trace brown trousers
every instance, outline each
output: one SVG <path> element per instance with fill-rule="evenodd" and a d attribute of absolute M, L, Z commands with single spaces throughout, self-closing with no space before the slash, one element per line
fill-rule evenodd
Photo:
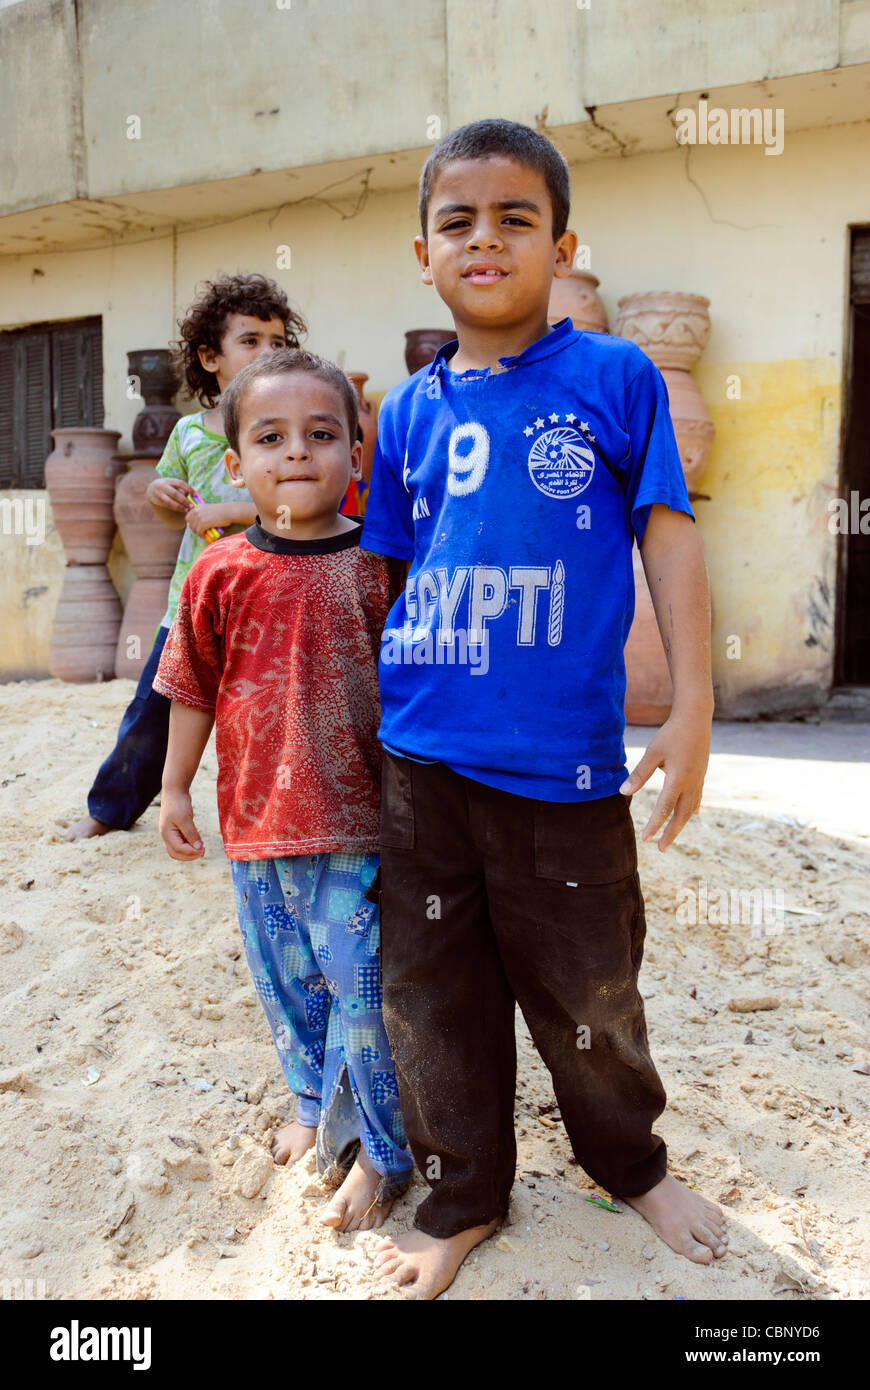
<path fill-rule="evenodd" d="M 523 798 L 465 778 L 438 763 L 424 764 L 386 754 L 384 767 L 380 879 L 384 1018 L 394 1055 L 407 1134 L 416 1163 L 432 1189 L 414 1217 L 419 1229 L 441 1238 L 506 1215 L 515 1172 L 515 1003 L 519 1003 L 537 1050 L 551 1073 L 562 1119 L 578 1163 L 604 1189 L 624 1197 L 641 1195 L 659 1182 L 666 1172 L 665 1143 L 650 1129 L 667 1101 L 649 1052 L 643 1005 L 636 987 L 646 929 L 629 800 L 620 794 L 582 803 L 557 803 Z"/>

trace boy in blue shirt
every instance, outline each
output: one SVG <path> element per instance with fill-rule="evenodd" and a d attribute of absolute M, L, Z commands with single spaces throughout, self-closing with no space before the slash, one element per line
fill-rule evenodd
<path fill-rule="evenodd" d="M 577 332 L 567 318 L 550 330 L 546 314 L 553 276 L 570 272 L 578 238 L 567 228 L 570 194 L 568 166 L 546 138 L 514 122 L 487 119 L 452 132 L 432 150 L 419 181 L 422 235 L 414 240 L 424 283 L 433 284 L 453 314 L 458 338 L 383 401 L 362 546 L 409 562 L 406 589 L 391 611 L 381 650 L 382 741 L 385 747 L 381 841 L 383 1007 L 411 1149 L 431 1189 L 406 1236 L 382 1243 L 378 1266 L 415 1297 L 432 1298 L 449 1285 L 464 1257 L 505 1218 L 514 1176 L 515 1002 L 519 1003 L 541 1057 L 551 1072 L 560 1113 L 578 1161 L 596 1182 L 635 1207 L 670 1247 L 702 1264 L 726 1253 L 722 1211 L 667 1173 L 665 1143 L 651 1130 L 667 1099 L 649 1053 L 638 979 L 645 929 L 629 796 L 662 766 L 666 782 L 642 836 L 667 848 L 699 805 L 708 758 L 713 701 L 709 661 L 710 612 L 706 576 L 660 373 L 637 346 L 620 338 Z M 627 780 L 624 749 L 625 644 L 633 613 L 632 536 L 638 540 L 674 682 L 673 712 Z"/>

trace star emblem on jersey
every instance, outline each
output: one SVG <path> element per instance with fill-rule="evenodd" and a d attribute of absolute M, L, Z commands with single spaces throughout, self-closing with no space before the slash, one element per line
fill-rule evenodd
<path fill-rule="evenodd" d="M 577 496 L 588 486 L 594 471 L 595 455 L 582 431 L 584 427 L 588 430 L 588 422 L 583 422 L 579 429 L 568 423 L 561 425 L 556 424 L 534 439 L 528 455 L 529 474 L 534 485 L 544 494 L 557 499 L 568 499 Z M 559 416 L 554 413 L 549 416 L 549 422 L 558 422 Z M 537 427 L 543 426 L 545 422 L 540 417 L 534 422 Z M 527 427 L 524 432 L 527 436 L 534 432 Z M 571 422 L 577 417 L 570 415 Z"/>

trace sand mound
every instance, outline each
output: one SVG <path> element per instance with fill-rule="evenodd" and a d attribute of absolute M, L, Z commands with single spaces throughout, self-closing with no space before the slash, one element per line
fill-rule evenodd
<path fill-rule="evenodd" d="M 0 995 L 0 1232 L 6 1280 L 42 1280 L 48 1298 L 399 1298 L 372 1278 L 371 1256 L 378 1234 L 334 1235 L 316 1221 L 326 1196 L 309 1160 L 290 1172 L 274 1167 L 267 1148 L 270 1129 L 294 1113 L 240 949 L 229 872 L 217 832 L 212 746 L 193 790 L 208 857 L 192 867 L 171 862 L 162 850 L 154 807 L 132 833 L 69 845 L 62 829 L 81 814 L 90 777 L 110 746 L 132 682 L 80 688 L 48 681 L 0 687 L 2 717 Z M 630 1209 L 614 1215 L 583 1200 L 596 1190 L 573 1162 L 546 1075 L 520 1021 L 519 1167 L 509 1226 L 472 1257 L 449 1293 L 450 1299 L 560 1298 L 867 1298 L 866 1162 L 869 1151 L 866 1016 L 870 882 L 867 854 L 855 846 L 766 817 L 745 831 L 746 814 L 709 808 L 667 856 L 641 848 L 649 934 L 641 979 L 653 1051 L 670 1097 L 661 1125 L 677 1175 L 726 1205 L 732 1252 L 712 1269 L 694 1267 L 664 1248 Z M 780 925 L 675 921 L 682 891 L 701 880 L 711 903 L 720 889 L 783 887 L 788 908 Z M 423 1184 L 418 1177 L 385 1230 L 406 1229 Z M 644 790 L 632 806 L 641 825 L 654 799 Z"/>

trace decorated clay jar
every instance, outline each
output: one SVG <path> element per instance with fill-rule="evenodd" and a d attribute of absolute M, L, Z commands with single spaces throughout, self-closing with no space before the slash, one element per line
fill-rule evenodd
<path fill-rule="evenodd" d="M 709 300 L 703 296 L 678 292 L 661 291 L 629 295 L 619 299 L 615 333 L 637 343 L 660 369 L 669 368 L 688 370 L 697 362 L 706 345 L 710 333 Z"/>

